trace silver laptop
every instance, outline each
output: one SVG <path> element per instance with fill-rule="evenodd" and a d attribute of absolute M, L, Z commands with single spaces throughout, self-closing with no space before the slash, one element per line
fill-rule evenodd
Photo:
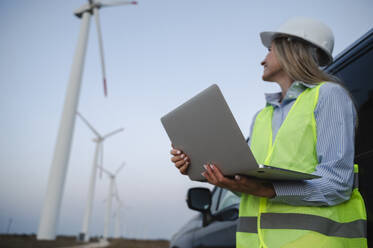
<path fill-rule="evenodd" d="M 203 164 L 212 163 L 217 164 L 225 176 L 232 177 L 237 174 L 264 179 L 273 180 L 305 180 L 319 178 L 319 176 L 263 165 L 257 163 L 218 86 L 214 84 L 181 105 L 161 118 L 161 121 L 174 147 L 183 151 L 190 157 L 191 163 L 188 170 L 188 175 L 191 180 L 200 181 L 206 181 L 206 179 L 200 174 L 205 171 Z"/>

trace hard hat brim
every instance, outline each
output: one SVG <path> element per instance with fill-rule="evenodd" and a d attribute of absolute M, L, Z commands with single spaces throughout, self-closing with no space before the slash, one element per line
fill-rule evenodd
<path fill-rule="evenodd" d="M 260 33 L 260 37 L 263 45 L 268 48 L 272 47 L 271 46 L 272 41 L 277 37 L 282 35 L 287 36 L 296 37 L 310 43 L 311 44 L 319 48 L 324 52 L 323 61 L 320 61 L 320 66 L 324 66 L 329 64 L 333 61 L 333 57 L 330 55 L 328 51 L 327 51 L 323 48 L 313 43 L 313 42 L 302 37 L 298 37 L 291 34 L 286 33 L 282 32 L 265 31 Z"/>
<path fill-rule="evenodd" d="M 267 31 L 265 32 L 261 32 L 260 35 L 261 40 L 263 45 L 268 48 L 272 47 L 271 46 L 271 44 L 275 36 L 279 34 L 278 32 L 271 32 Z"/>

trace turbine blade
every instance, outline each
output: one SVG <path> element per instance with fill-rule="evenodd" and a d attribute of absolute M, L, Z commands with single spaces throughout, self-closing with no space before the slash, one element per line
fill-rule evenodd
<path fill-rule="evenodd" d="M 97 132 L 99 131 L 96 131 L 93 127 L 83 116 L 84 115 L 81 115 L 78 111 L 77 114 L 81 119 L 91 130 L 94 134 L 100 138 L 102 138 L 101 135 Z"/>
<path fill-rule="evenodd" d="M 104 139 L 108 138 L 108 137 L 120 132 L 124 130 L 124 128 L 120 128 L 120 129 L 115 130 L 103 136 L 102 139 Z"/>
<path fill-rule="evenodd" d="M 93 11 L 95 19 L 98 37 L 99 49 L 100 51 L 101 65 L 103 77 L 103 82 L 104 94 L 106 98 L 107 96 L 107 89 L 106 78 L 106 74 L 104 58 L 103 42 L 102 37 L 101 26 L 100 21 L 98 8 L 94 8 Z"/>
<path fill-rule="evenodd" d="M 115 174 L 116 176 L 120 171 L 121 170 L 122 170 L 125 165 L 125 163 L 124 161 L 116 171 Z"/>
<path fill-rule="evenodd" d="M 101 171 L 109 175 L 110 176 L 113 174 L 104 168 L 100 166 L 99 169 L 100 167 Z"/>
<path fill-rule="evenodd" d="M 139 3 L 136 1 L 110 1 L 108 2 L 100 2 L 95 4 L 99 6 L 100 7 L 108 7 L 112 6 L 129 5 L 136 5 Z"/>
<path fill-rule="evenodd" d="M 105 97 L 107 97 L 107 84 L 105 76 L 104 76 L 103 80 L 103 84 L 104 92 Z"/>

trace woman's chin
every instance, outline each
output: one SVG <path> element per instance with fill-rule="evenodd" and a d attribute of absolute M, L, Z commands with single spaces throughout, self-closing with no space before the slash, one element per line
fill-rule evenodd
<path fill-rule="evenodd" d="M 263 74 L 262 76 L 262 80 L 268 82 L 274 82 L 274 80 L 267 76 Z"/>

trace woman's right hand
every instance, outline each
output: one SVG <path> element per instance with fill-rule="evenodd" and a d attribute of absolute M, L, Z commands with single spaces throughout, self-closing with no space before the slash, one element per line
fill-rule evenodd
<path fill-rule="evenodd" d="M 171 161 L 174 163 L 176 168 L 178 168 L 181 174 L 186 175 L 190 163 L 190 159 L 189 158 L 185 153 L 180 150 L 173 148 L 170 152 L 173 156 L 171 157 Z"/>

